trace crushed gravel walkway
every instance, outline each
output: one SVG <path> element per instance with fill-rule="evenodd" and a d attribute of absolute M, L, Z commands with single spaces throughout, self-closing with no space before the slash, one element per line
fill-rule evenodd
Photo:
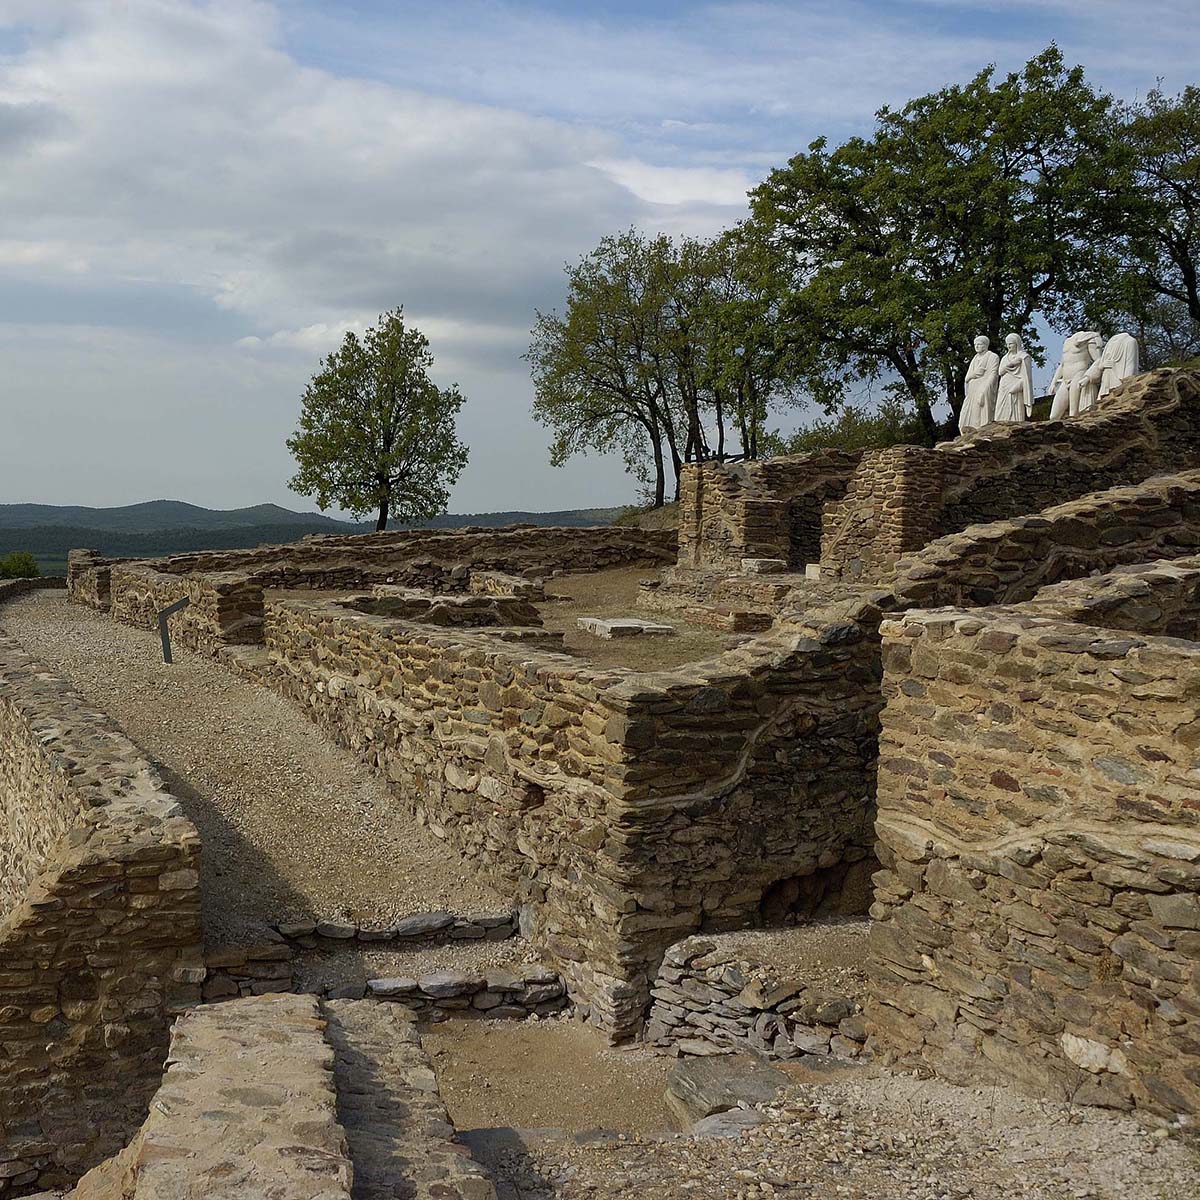
<path fill-rule="evenodd" d="M 236 676 L 207 658 L 176 646 L 174 666 L 164 665 L 157 635 L 111 621 L 106 615 L 69 603 L 64 592 L 40 590 L 0 607 L 0 625 L 34 657 L 65 677 L 87 700 L 106 711 L 160 766 L 202 836 L 202 891 L 206 938 L 211 944 L 255 940 L 270 922 L 341 918 L 382 926 L 410 913 L 442 909 L 460 912 L 505 909 L 512 901 L 487 889 L 455 852 L 406 814 L 374 773 L 335 743 L 287 701 Z"/>

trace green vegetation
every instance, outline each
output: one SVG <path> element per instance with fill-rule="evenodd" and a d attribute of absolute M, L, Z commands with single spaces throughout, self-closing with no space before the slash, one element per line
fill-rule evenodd
<path fill-rule="evenodd" d="M 40 576 L 39 564 L 32 554 L 25 551 L 15 551 L 0 559 L 0 579 L 36 578 Z"/>
<path fill-rule="evenodd" d="M 664 503 L 670 478 L 676 498 L 682 462 L 727 457 L 727 438 L 735 435 L 744 451 L 757 456 L 769 406 L 787 399 L 786 349 L 779 340 L 771 259 L 754 239 L 739 230 L 707 243 L 691 239 L 647 238 L 633 230 L 604 240 L 569 271 L 566 315 L 538 313 L 529 353 L 535 390 L 534 416 L 552 430 L 551 461 L 560 466 L 574 453 L 589 450 L 622 453 L 629 470 L 644 480 L 656 507 Z"/>
<path fill-rule="evenodd" d="M 876 449 L 894 445 L 920 443 L 921 427 L 915 412 L 894 396 L 888 396 L 873 411 L 848 405 L 839 409 L 834 417 L 825 420 L 817 419 L 788 437 L 773 431 L 766 439 L 767 454 L 805 454 L 825 448 L 845 450 Z"/>
<path fill-rule="evenodd" d="M 569 271 L 565 315 L 538 313 L 529 353 L 535 390 L 534 415 L 553 431 L 552 460 L 560 465 L 574 453 L 617 451 L 660 506 L 683 462 L 808 449 L 824 438 L 842 445 L 888 444 L 894 438 L 930 443 L 955 431 L 973 338 L 982 332 L 1000 349 L 1005 334 L 1018 332 L 1037 361 L 1045 362 L 1038 327 L 1128 329 L 1139 336 L 1145 365 L 1184 361 L 1200 352 L 1200 87 L 1169 97 L 1155 90 L 1140 104 L 1123 105 L 1096 89 L 1051 46 L 1016 72 L 1001 76 L 990 66 L 974 78 L 878 113 L 874 132 L 834 146 L 819 138 L 752 191 L 750 219 L 708 243 L 628 233 L 608 238 Z M 815 405 L 831 417 L 786 440 L 763 432 L 770 413 L 799 399 Z M 871 414 L 856 407 L 872 383 L 889 396 L 890 406 Z M 933 415 L 939 403 L 951 409 L 945 424 Z"/>
<path fill-rule="evenodd" d="M 327 356 L 305 390 L 299 428 L 287 443 L 300 468 L 289 486 L 299 494 L 315 496 L 322 511 L 334 505 L 359 517 L 377 510 L 377 530 L 385 530 L 391 518 L 404 522 L 426 519 L 446 511 L 450 489 L 467 462 L 467 448 L 456 439 L 456 418 L 464 400 L 456 386 L 440 390 L 428 376 L 434 362 L 427 338 L 416 329 L 405 325 L 401 308 L 387 313 L 360 338 L 348 331 L 339 349 Z"/>

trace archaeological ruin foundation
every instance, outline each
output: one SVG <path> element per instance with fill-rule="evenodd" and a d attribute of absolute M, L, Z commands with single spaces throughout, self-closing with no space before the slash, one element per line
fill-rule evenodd
<path fill-rule="evenodd" d="M 174 645 L 285 701 L 293 721 L 321 727 L 386 784 L 386 797 L 503 901 L 495 910 L 409 913 L 379 928 L 319 910 L 233 943 L 205 944 L 195 862 L 205 849 L 154 761 L 9 636 L 0 637 L 0 789 L 4 802 L 0 1102 L 0 1194 L 76 1182 L 80 1198 L 155 1194 L 173 1168 L 158 1148 L 183 1145 L 196 1177 L 220 1178 L 219 1136 L 199 1118 L 176 1126 L 169 1115 L 259 1096 L 259 1125 L 286 1141 L 302 1120 L 319 1160 L 306 1182 L 247 1145 L 242 1180 L 288 1179 L 286 1195 L 348 1196 L 353 1172 L 374 1170 L 369 1129 L 398 1098 L 425 1097 L 396 1135 L 443 1196 L 488 1200 L 491 1182 L 457 1152 L 413 1023 L 459 1014 L 485 1020 L 569 1013 L 611 1040 L 689 1057 L 745 1050 L 783 1062 L 808 1056 L 929 1070 L 955 1082 L 1008 1081 L 1031 1093 L 1173 1119 L 1200 1111 L 1200 794 L 1196 759 L 1200 640 L 1200 373 L 1183 369 L 1139 376 L 1076 419 L 987 428 L 936 446 L 690 466 L 683 481 L 679 533 L 628 528 L 408 531 L 134 561 L 74 550 L 66 578 L 70 604 L 134 630 L 153 648 L 161 609 L 188 600 L 167 624 Z M 520 941 L 532 957 L 517 969 L 439 970 L 302 994 L 312 958 L 453 943 Z M 793 934 L 842 922 L 865 935 L 852 970 L 828 978 L 786 949 Z M 235 1051 L 256 1044 L 303 1101 L 292 1111 L 273 1080 Z M 366 1058 L 395 1072 L 368 1103 L 356 1075 Z M 25 581 L 0 587 L 0 599 L 37 615 Z M 634 617 L 668 626 L 653 636 Z"/>

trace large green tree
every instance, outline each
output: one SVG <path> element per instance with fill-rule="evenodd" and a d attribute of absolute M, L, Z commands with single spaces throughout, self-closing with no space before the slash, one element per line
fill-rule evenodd
<path fill-rule="evenodd" d="M 620 452 L 633 472 L 647 476 L 655 505 L 663 504 L 672 478 L 676 495 L 683 462 L 730 457 L 731 433 L 739 439 L 741 457 L 758 454 L 769 404 L 786 393 L 783 365 L 789 354 L 777 317 L 780 274 L 763 261 L 764 245 L 743 228 L 711 241 L 648 237 L 633 230 L 607 239 L 569 270 L 566 314 L 538 314 L 529 352 L 535 391 L 534 416 L 553 430 L 552 460 L 560 466 L 572 454 L 591 450 Z"/>
<path fill-rule="evenodd" d="M 668 380 L 663 333 L 666 280 L 666 239 L 649 239 L 632 230 L 606 239 L 567 272 L 568 291 L 565 315 L 537 313 L 528 354 L 535 389 L 534 416 L 552 430 L 551 461 L 560 466 L 573 454 L 594 451 L 621 453 L 629 470 L 639 474 L 648 459 L 655 506 L 664 503 L 668 462 L 677 475 L 680 463 L 679 414 Z"/>
<path fill-rule="evenodd" d="M 1123 106 L 1114 116 L 1113 134 L 1132 156 L 1133 172 L 1125 199 L 1121 267 L 1110 276 L 1108 292 L 1098 293 L 1088 308 L 1099 322 L 1112 326 L 1125 325 L 1138 334 L 1149 366 L 1184 359 L 1200 353 L 1200 87 L 1190 86 L 1174 97 L 1154 89 L 1144 101 Z"/>
<path fill-rule="evenodd" d="M 1128 147 L 1111 136 L 1112 101 L 1089 87 L 1080 68 L 1068 69 L 1053 45 L 1019 71 L 999 79 L 990 67 L 969 81 L 914 100 L 899 110 L 881 109 L 873 137 L 854 137 L 831 151 L 823 138 L 771 175 L 750 197 L 760 237 L 782 255 L 792 281 L 781 311 L 794 352 L 795 381 L 831 412 L 864 381 L 882 379 L 914 404 L 924 438 L 932 442 L 942 431 L 932 412 L 936 402 L 946 400 L 955 416 L 963 400 L 965 369 L 974 335 L 987 334 L 996 348 L 1008 332 L 1019 332 L 1037 355 L 1036 317 L 1063 328 L 1078 318 L 1081 304 L 1115 263 L 1114 242 L 1131 165 Z"/>
<path fill-rule="evenodd" d="M 451 487 L 467 462 L 468 450 L 457 438 L 456 419 L 464 401 L 457 387 L 439 388 L 428 376 L 434 360 L 426 336 L 405 323 L 401 308 L 384 314 L 361 338 L 348 331 L 340 347 L 325 358 L 305 390 L 298 430 L 286 442 L 300 468 L 289 486 L 299 494 L 315 496 L 322 511 L 335 505 L 359 517 L 376 511 L 378 531 L 386 529 L 390 518 L 403 522 L 428 519 L 445 512 Z"/>

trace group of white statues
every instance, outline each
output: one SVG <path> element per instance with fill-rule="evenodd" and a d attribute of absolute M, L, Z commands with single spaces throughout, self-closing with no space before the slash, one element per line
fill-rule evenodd
<path fill-rule="evenodd" d="M 1094 331 L 1072 333 L 1065 341 L 1061 359 L 1049 387 L 1053 397 L 1049 420 L 1078 415 L 1092 408 L 1118 384 L 1139 373 L 1138 341 L 1129 333 L 1117 333 L 1106 342 Z M 1005 337 L 1006 353 L 1002 358 L 989 348 L 989 339 L 983 335 L 974 339 L 975 354 L 967 369 L 965 399 L 958 419 L 962 434 L 993 422 L 1022 422 L 1030 417 L 1035 397 L 1030 356 L 1017 333 Z"/>

